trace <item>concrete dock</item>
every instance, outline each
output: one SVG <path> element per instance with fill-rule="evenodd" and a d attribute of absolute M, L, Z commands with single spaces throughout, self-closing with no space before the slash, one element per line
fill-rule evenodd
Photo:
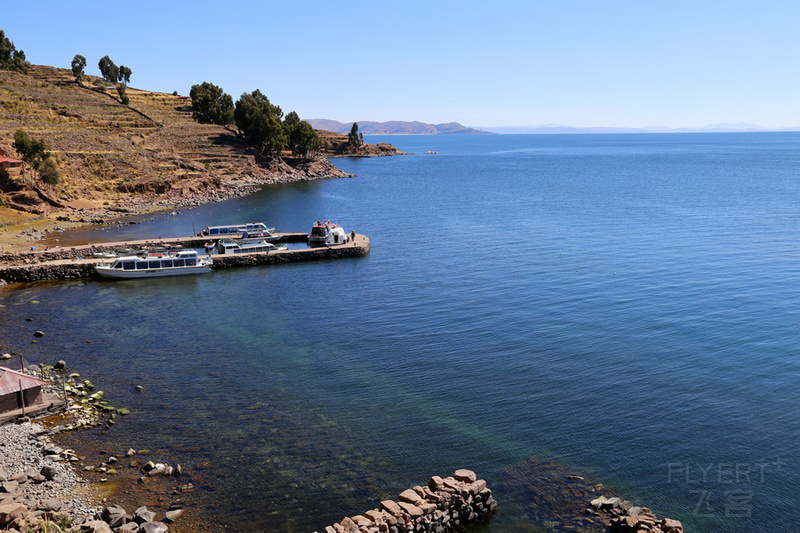
<path fill-rule="evenodd" d="M 89 244 L 69 247 L 56 247 L 43 250 L 21 253 L 0 255 L 0 281 L 7 283 L 88 278 L 100 278 L 93 267 L 98 263 L 112 261 L 112 258 L 98 257 L 94 254 L 111 253 L 123 254 L 132 250 L 169 245 L 177 245 L 187 248 L 203 248 L 205 244 L 219 240 L 206 237 L 183 237 L 177 238 L 137 240 Z M 370 249 L 370 240 L 365 236 L 357 233 L 354 240 L 345 244 L 303 248 L 294 250 L 280 250 L 269 252 L 256 252 L 227 255 L 211 254 L 213 261 L 213 270 L 250 266 L 353 257 L 367 254 Z M 307 233 L 280 233 L 276 243 L 306 242 L 309 237 Z"/>

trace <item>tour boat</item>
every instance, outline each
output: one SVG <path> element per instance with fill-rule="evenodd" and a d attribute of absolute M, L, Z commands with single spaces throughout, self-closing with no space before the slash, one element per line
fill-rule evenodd
<path fill-rule="evenodd" d="M 210 226 L 203 229 L 197 236 L 232 236 L 255 237 L 260 237 L 270 239 L 278 238 L 273 235 L 275 231 L 275 227 L 269 227 L 263 223 L 247 223 L 245 224 L 218 226 Z"/>
<path fill-rule="evenodd" d="M 308 242 L 312 246 L 345 244 L 350 240 L 344 229 L 337 224 L 330 221 L 323 222 L 319 219 L 312 228 Z"/>
<path fill-rule="evenodd" d="M 132 255 L 120 257 L 110 263 L 102 263 L 95 265 L 95 269 L 98 274 L 106 278 L 127 279 L 186 275 L 207 273 L 211 270 L 212 260 L 209 256 L 201 256 L 194 250 L 179 250 L 181 251 L 157 253 L 147 252 L 140 255 Z"/>
<path fill-rule="evenodd" d="M 216 253 L 221 255 L 260 252 L 269 252 L 288 249 L 288 245 L 284 244 L 276 246 L 262 237 L 257 239 L 243 239 L 239 240 L 225 239 L 218 241 L 216 245 Z"/>

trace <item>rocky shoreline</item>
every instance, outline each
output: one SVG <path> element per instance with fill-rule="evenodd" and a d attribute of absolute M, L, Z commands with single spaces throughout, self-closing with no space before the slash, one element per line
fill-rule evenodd
<path fill-rule="evenodd" d="M 102 460 L 96 461 L 87 458 L 86 451 L 62 447 L 58 442 L 78 430 L 113 425 L 118 415 L 127 415 L 128 409 L 112 407 L 102 391 L 96 391 L 93 384 L 74 373 L 64 377 L 65 363 L 61 360 L 53 366 L 35 365 L 27 367 L 24 373 L 50 382 L 42 389 L 48 397 L 63 395 L 68 401 L 38 413 L 42 421 L 31 421 L 29 417 L 21 415 L 0 424 L 0 531 L 24 533 L 167 533 L 172 523 L 184 513 L 183 503 L 177 496 L 158 513 L 139 503 L 131 505 L 135 510 L 128 512 L 119 505 L 109 505 L 104 494 L 109 483 L 117 487 L 124 478 L 126 484 L 145 485 L 154 478 L 180 478 L 183 468 L 178 464 L 173 465 L 143 460 L 132 448 L 116 455 L 104 453 Z M 193 523 L 187 531 L 201 531 Z M 182 481 L 183 487 L 191 488 L 191 482 Z M 82 466 L 83 476 L 76 471 Z"/>
<path fill-rule="evenodd" d="M 53 443 L 49 437 L 53 431 L 37 423 L 25 421 L 21 423 L 0 426 L 0 529 L 10 532 L 39 533 L 67 532 L 80 533 L 166 533 L 170 528 L 162 521 L 156 520 L 156 513 L 148 510 L 146 506 L 141 506 L 131 513 L 116 505 L 101 508 L 97 496 L 89 482 L 77 475 L 72 465 L 78 458 L 73 450 L 64 449 Z M 164 514 L 167 521 L 178 517 L 182 510 Z"/>
<path fill-rule="evenodd" d="M 26 372 L 42 378 L 51 378 L 50 394 L 64 388 L 70 399 L 66 418 L 55 419 L 52 415 L 45 424 L 19 419 L 14 424 L 0 425 L 0 530 L 19 533 L 87 532 L 100 533 L 149 533 L 223 531 L 224 525 L 210 522 L 200 507 L 185 517 L 183 498 L 195 490 L 190 478 L 178 480 L 183 474 L 181 465 L 147 460 L 148 451 L 121 450 L 117 453 L 94 449 L 88 441 L 81 447 L 78 429 L 112 425 L 128 409 L 111 407 L 102 392 L 96 391 L 93 384 L 74 373 L 65 380 L 53 378 L 53 369 L 64 368 L 63 360 L 53 367 L 33 365 Z M 489 520 L 499 506 L 486 483 L 469 470 L 461 469 L 444 479 L 433 475 L 425 487 L 414 487 L 401 493 L 396 500 L 383 500 L 379 508 L 346 518 L 321 530 L 327 533 L 444 533 L 462 529 L 469 524 Z M 649 509 L 618 497 L 597 495 L 606 492 L 602 485 L 591 485 L 580 476 L 568 474 L 566 482 L 564 467 L 558 467 L 551 476 L 534 474 L 541 469 L 530 469 L 530 483 L 544 485 L 572 483 L 567 494 L 550 503 L 562 522 L 553 531 L 609 531 L 613 533 L 684 533 L 680 521 L 658 517 Z M 79 452 L 63 447 L 55 440 L 63 441 L 67 435 Z M 110 482 L 116 488 L 104 495 L 114 500 L 112 505 L 101 494 Z M 576 511 L 572 515 L 565 511 L 571 504 Z M 542 490 L 536 499 L 541 503 Z M 75 471 L 81 467 L 83 477 Z"/>
<path fill-rule="evenodd" d="M 65 231 L 79 226 L 96 225 L 127 224 L 125 218 L 200 206 L 246 196 L 252 194 L 265 186 L 314 180 L 355 177 L 337 168 L 326 158 L 287 162 L 282 159 L 267 163 L 256 172 L 238 175 L 216 183 L 209 183 L 201 187 L 167 189 L 154 194 L 145 192 L 120 200 L 108 200 L 107 205 L 90 207 L 67 207 L 67 203 L 59 202 L 60 208 L 43 202 L 32 212 L 38 216 L 4 233 L 1 252 L 19 252 L 29 250 L 31 246 L 45 244 L 49 234 Z"/>

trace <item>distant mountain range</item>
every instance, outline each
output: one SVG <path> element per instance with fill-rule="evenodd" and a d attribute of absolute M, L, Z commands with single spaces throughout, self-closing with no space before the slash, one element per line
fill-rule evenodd
<path fill-rule="evenodd" d="M 608 127 L 574 127 L 556 124 L 516 126 L 488 127 L 481 127 L 481 129 L 494 133 L 509 134 L 567 134 L 590 133 L 678 133 L 701 132 L 756 132 L 779 131 L 800 131 L 800 127 L 774 128 L 767 128 L 762 126 L 746 123 L 722 123 L 693 128 L 689 127 L 677 128 L 670 128 L 659 126 L 650 126 L 638 128 Z"/>
<path fill-rule="evenodd" d="M 358 121 L 359 132 L 368 135 L 423 134 L 563 134 L 608 133 L 675 133 L 708 132 L 739 132 L 800 131 L 800 127 L 770 128 L 748 123 L 724 123 L 695 127 L 670 128 L 661 126 L 649 126 L 637 128 L 613 127 L 575 127 L 557 124 L 510 126 L 499 126 L 495 127 L 485 126 L 468 127 L 456 122 L 440 124 L 429 124 L 417 121 L 392 121 L 386 122 Z M 342 123 L 334 120 L 322 119 L 311 119 L 306 121 L 317 129 L 346 134 L 350 132 L 353 123 Z"/>
<path fill-rule="evenodd" d="M 357 121 L 359 132 L 366 135 L 386 134 L 488 134 L 492 132 L 466 127 L 456 122 L 440 124 L 429 124 L 416 121 L 411 122 L 401 121 L 378 122 L 368 121 Z M 351 131 L 353 122 L 343 123 L 338 121 L 326 119 L 306 119 L 316 129 L 324 130 L 346 134 Z"/>

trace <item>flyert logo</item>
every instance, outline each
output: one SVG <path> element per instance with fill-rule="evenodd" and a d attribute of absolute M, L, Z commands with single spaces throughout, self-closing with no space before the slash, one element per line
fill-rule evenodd
<path fill-rule="evenodd" d="M 697 498 L 692 513 L 699 517 L 723 516 L 733 518 L 745 518 L 753 516 L 754 486 L 763 485 L 768 482 L 769 477 L 778 472 L 787 464 L 779 459 L 775 461 L 752 463 L 741 463 L 725 462 L 704 464 L 700 463 L 679 462 L 667 464 L 667 482 L 671 484 L 681 483 L 693 488 L 687 492 Z"/>

